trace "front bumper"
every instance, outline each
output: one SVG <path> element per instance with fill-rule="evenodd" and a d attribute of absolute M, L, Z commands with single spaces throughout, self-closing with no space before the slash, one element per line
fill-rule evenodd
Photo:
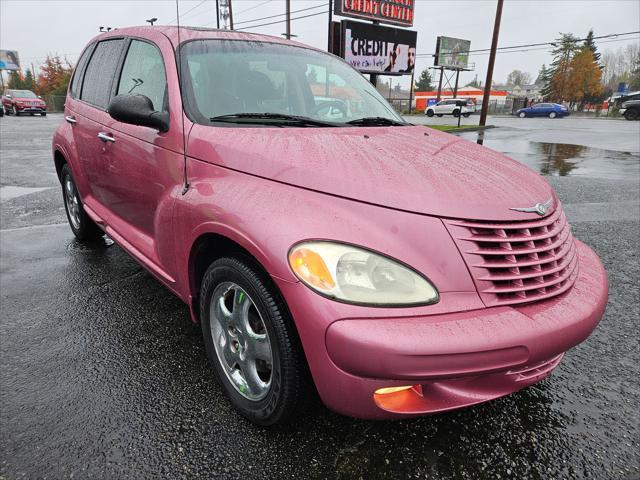
<path fill-rule="evenodd" d="M 292 313 L 296 319 L 312 374 L 320 396 L 328 407 L 341 413 L 360 418 L 389 418 L 440 412 L 479 403 L 511 393 L 537 382 L 549 375 L 559 363 L 564 352 L 586 339 L 601 319 L 607 302 L 608 287 L 606 274 L 597 256 L 581 242 L 577 242 L 579 261 L 579 275 L 573 287 L 565 293 L 545 301 L 513 307 L 498 307 L 455 313 L 406 317 L 392 317 L 397 311 L 389 311 L 389 318 L 344 318 L 331 322 L 321 336 L 319 330 L 311 339 L 299 322 L 313 322 L 309 315 L 312 310 L 296 302 L 289 302 Z M 408 385 L 414 388 L 382 396 L 373 393 L 380 388 Z M 285 297 L 294 289 L 293 285 L 283 286 Z"/>
<path fill-rule="evenodd" d="M 619 114 L 622 115 L 626 112 L 627 109 L 626 108 L 622 108 L 620 109 L 619 110 Z"/>
<path fill-rule="evenodd" d="M 34 106 L 20 106 L 16 105 L 15 107 L 18 112 L 23 113 L 39 113 L 46 112 L 46 107 Z"/>

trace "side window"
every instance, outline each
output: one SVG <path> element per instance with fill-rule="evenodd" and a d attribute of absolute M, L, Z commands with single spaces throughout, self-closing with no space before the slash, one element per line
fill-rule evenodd
<path fill-rule="evenodd" d="M 144 41 L 132 40 L 124 64 L 117 91 L 117 95 L 142 94 L 151 99 L 154 109 L 158 111 L 166 111 L 165 98 L 167 86 L 164 64 L 159 50 L 153 45 Z"/>
<path fill-rule="evenodd" d="M 76 98 L 79 95 L 82 84 L 83 72 L 93 48 L 93 44 L 85 49 L 80 58 L 74 70 L 71 86 L 69 90 L 69 94 L 72 98 Z"/>
<path fill-rule="evenodd" d="M 124 42 L 123 38 L 122 39 L 106 40 L 98 43 L 92 55 L 85 72 L 80 99 L 105 110 L 110 99 L 113 78 L 117 69 L 122 47 Z"/>

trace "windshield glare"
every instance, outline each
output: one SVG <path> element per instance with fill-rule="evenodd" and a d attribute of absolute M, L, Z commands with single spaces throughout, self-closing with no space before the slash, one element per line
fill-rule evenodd
<path fill-rule="evenodd" d="M 194 119 L 200 123 L 209 124 L 212 117 L 246 113 L 274 113 L 307 117 L 317 120 L 335 123 L 344 123 L 365 117 L 383 117 L 399 122 L 404 122 L 371 84 L 362 75 L 345 63 L 333 56 L 305 48 L 272 43 L 228 40 L 199 40 L 185 43 L 181 51 L 183 66 L 186 72 L 185 90 L 187 107 Z"/>
<path fill-rule="evenodd" d="M 33 92 L 26 90 L 13 90 L 9 91 L 13 97 L 18 98 L 37 98 L 37 97 Z"/>

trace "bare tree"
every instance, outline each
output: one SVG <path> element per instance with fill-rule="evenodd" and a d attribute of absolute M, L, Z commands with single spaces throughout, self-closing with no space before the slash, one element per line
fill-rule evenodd
<path fill-rule="evenodd" d="M 532 76 L 528 72 L 524 72 L 519 70 L 514 70 L 508 75 L 506 83 L 509 85 L 517 85 L 521 86 L 524 85 L 531 84 L 532 80 Z"/>

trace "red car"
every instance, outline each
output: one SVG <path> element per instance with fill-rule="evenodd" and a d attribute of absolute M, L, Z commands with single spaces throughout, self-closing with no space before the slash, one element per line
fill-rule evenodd
<path fill-rule="evenodd" d="M 262 426 L 285 422 L 299 412 L 315 388 L 326 405 L 338 412 L 360 418 L 397 418 L 445 411 L 484 402 L 532 385 L 549 375 L 569 349 L 586 339 L 603 316 L 608 290 L 606 273 L 595 252 L 573 237 L 558 197 L 543 177 L 502 154 L 445 133 L 406 123 L 363 76 L 333 55 L 281 38 L 227 31 L 152 26 L 120 29 L 97 36 L 83 52 L 69 87 L 64 121 L 53 136 L 53 156 L 71 229 L 80 241 L 94 240 L 105 232 L 189 307 L 192 321 L 199 323 L 214 372 L 237 411 Z"/>
<path fill-rule="evenodd" d="M 4 95 L 2 97 L 2 103 L 7 114 L 13 114 L 17 116 L 23 113 L 28 113 L 32 115 L 37 114 L 44 116 L 46 116 L 46 112 L 47 106 L 44 100 L 43 100 L 33 92 L 29 90 L 14 90 L 6 90 Z"/>

